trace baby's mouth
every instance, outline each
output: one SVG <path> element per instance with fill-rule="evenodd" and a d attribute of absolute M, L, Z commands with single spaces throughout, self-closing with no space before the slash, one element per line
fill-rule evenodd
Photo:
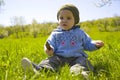
<path fill-rule="evenodd" d="M 63 24 L 63 26 L 68 26 L 65 24 Z"/>

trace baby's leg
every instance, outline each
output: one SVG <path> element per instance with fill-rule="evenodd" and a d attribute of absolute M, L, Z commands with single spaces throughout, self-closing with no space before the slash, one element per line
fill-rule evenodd
<path fill-rule="evenodd" d="M 75 60 L 75 64 L 71 66 L 70 71 L 73 75 L 77 75 L 81 74 L 85 77 L 88 77 L 89 72 L 94 70 L 93 69 L 93 68 L 89 61 L 88 62 L 87 58 L 83 57 L 79 57 Z"/>
<path fill-rule="evenodd" d="M 61 59 L 57 56 L 54 56 L 50 57 L 40 62 L 41 63 L 37 65 L 39 66 L 45 69 L 45 70 L 49 70 L 54 72 L 58 70 L 58 68 L 61 64 Z"/>

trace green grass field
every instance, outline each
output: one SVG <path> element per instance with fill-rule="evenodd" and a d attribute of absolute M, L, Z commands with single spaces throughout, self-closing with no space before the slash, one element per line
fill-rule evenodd
<path fill-rule="evenodd" d="M 14 39 L 8 38 L 0 39 L 0 80 L 23 80 L 25 75 L 23 70 L 21 66 L 21 60 L 23 57 L 27 57 L 28 58 L 32 61 L 36 63 L 39 63 L 41 60 L 46 58 L 47 56 L 44 52 L 43 46 L 46 39 L 47 39 L 47 35 L 46 37 L 40 36 L 42 37 L 34 38 L 30 38 Z M 92 39 L 99 39 L 104 41 L 105 42 L 105 46 L 99 50 L 91 52 L 87 52 L 87 53 L 89 56 L 88 60 L 89 59 L 93 65 L 95 69 L 95 72 L 91 72 L 89 76 L 90 80 L 119 80 L 120 78 L 120 36 L 119 38 L 120 32 L 92 32 L 88 34 L 90 35 Z M 41 72 L 39 76 L 34 77 L 35 75 L 31 73 L 27 74 L 26 77 L 27 80 L 65 80 L 83 80 L 82 76 L 81 75 L 75 76 L 71 76 L 71 74 L 69 74 L 69 69 L 68 65 L 66 65 L 62 68 L 61 68 L 60 72 L 56 73 L 48 72 L 49 73 Z"/>

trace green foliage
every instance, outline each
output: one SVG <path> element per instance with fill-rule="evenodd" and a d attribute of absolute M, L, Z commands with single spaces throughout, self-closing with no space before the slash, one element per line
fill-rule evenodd
<path fill-rule="evenodd" d="M 12 37 L 11 36 L 14 38 L 22 38 L 30 36 L 35 38 L 39 37 L 39 35 L 45 36 L 50 34 L 53 30 L 54 29 L 58 26 L 57 23 L 42 23 L 40 24 L 35 20 L 32 21 L 32 24 L 27 25 L 23 25 L 24 21 L 24 19 L 23 21 L 21 17 L 19 21 L 19 19 L 18 17 L 18 21 L 17 23 L 15 19 L 14 21 L 14 25 L 15 24 L 17 25 L 4 27 L 0 26 L 0 38 Z M 82 29 L 89 33 L 89 32 L 93 31 L 102 32 L 115 32 L 120 31 L 120 17 L 118 16 L 110 18 L 108 18 L 100 19 L 91 21 L 87 21 L 79 23 Z M 18 23 L 19 22 L 19 25 Z"/>
<path fill-rule="evenodd" d="M 94 28 L 96 29 L 93 29 L 101 32 L 111 31 L 109 32 L 113 31 L 111 32 L 120 31 L 120 17 L 119 16 L 115 16 L 117 17 L 107 18 L 101 19 L 90 21 L 81 22 L 80 25 L 81 23 L 81 28 L 82 26 L 84 30 L 89 31 Z"/>
<path fill-rule="evenodd" d="M 0 27 L 0 63 L 1 61 L 0 68 L 0 80 L 22 80 L 24 77 L 24 72 L 21 66 L 21 60 L 23 57 L 27 57 L 32 61 L 36 63 L 38 63 L 42 60 L 46 58 L 48 56 L 44 53 L 43 46 L 48 36 L 52 31 L 54 29 L 58 26 L 57 25 L 56 23 L 46 23 L 38 24 L 37 21 L 33 20 L 32 24 L 23 26 L 18 25 L 6 27 Z M 105 46 L 101 49 L 97 51 L 91 52 L 87 52 L 89 56 L 89 59 L 92 63 L 95 69 L 95 72 L 91 72 L 89 76 L 90 80 L 119 80 L 120 76 L 119 72 L 120 70 L 120 53 L 119 55 L 120 51 L 120 37 L 118 37 L 120 34 L 119 30 L 120 32 L 120 17 L 112 17 L 114 18 L 109 18 L 101 19 L 93 21 L 88 21 L 80 23 L 81 27 L 81 29 L 85 30 L 92 38 L 93 39 L 99 39 L 104 41 L 105 42 Z M 40 79 L 49 80 L 83 80 L 83 78 L 81 75 L 75 76 L 71 76 L 73 75 L 69 74 L 69 67 L 70 66 L 66 65 L 64 67 L 59 70 L 61 71 L 57 73 L 53 73 L 49 72 L 48 73 L 42 72 L 38 75 L 35 75 L 31 73 L 29 74 L 27 74 L 27 80 L 35 80 L 33 79 L 42 80 Z"/>
<path fill-rule="evenodd" d="M 8 38 L 0 39 L 0 76 L 0 80 L 23 80 L 23 79 L 25 76 L 24 72 L 21 66 L 21 60 L 23 57 L 27 57 L 28 58 L 32 61 L 36 63 L 38 63 L 42 60 L 46 58 L 48 56 L 44 53 L 43 46 L 48 36 L 38 36 L 37 38 L 29 37 L 25 37 L 17 39 L 15 38 Z M 95 70 L 95 72 L 91 72 L 89 76 L 90 80 L 119 80 L 120 78 L 120 73 L 119 75 L 120 67 L 120 46 L 120 36 L 119 38 L 120 32 L 98 32 L 94 30 L 96 32 L 89 32 L 90 36 L 94 39 L 100 39 L 104 41 L 105 42 L 105 46 L 99 50 L 91 52 L 87 52 L 87 53 L 89 56 L 88 60 L 89 59 L 93 65 Z M 41 71 L 39 75 L 35 75 L 32 73 L 28 73 L 26 76 L 27 80 L 65 80 L 84 80 L 82 76 L 80 75 L 76 76 L 72 76 L 69 72 L 69 66 L 67 65 L 63 66 L 58 73 L 46 72 L 48 73 L 42 72 Z"/>

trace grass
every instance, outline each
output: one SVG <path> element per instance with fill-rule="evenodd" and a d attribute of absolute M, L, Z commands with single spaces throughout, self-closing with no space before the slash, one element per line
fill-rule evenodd
<path fill-rule="evenodd" d="M 46 58 L 47 56 L 44 52 L 43 47 L 44 43 L 47 38 L 47 36 L 41 37 L 43 36 L 36 38 L 28 38 L 14 39 L 10 38 L 0 39 L 0 76 L 0 80 L 23 80 L 24 76 L 24 72 L 21 66 L 21 60 L 23 57 L 27 57 L 28 58 L 32 61 L 36 63 L 38 63 L 42 60 Z M 120 78 L 120 48 L 120 36 L 119 38 L 120 32 L 100 32 L 96 33 L 92 32 L 88 34 L 94 39 L 99 39 L 104 41 L 105 42 L 105 46 L 99 50 L 91 52 L 87 52 L 87 53 L 89 56 L 88 60 L 89 59 L 93 65 L 95 69 L 95 72 L 91 72 L 89 76 L 90 80 L 119 80 Z M 66 65 L 57 73 L 53 73 L 49 72 L 47 73 L 43 72 L 42 71 L 40 75 L 34 78 L 35 75 L 31 73 L 27 74 L 27 80 L 43 80 L 41 79 L 48 80 L 83 80 L 82 76 L 81 75 L 75 76 L 74 77 L 70 74 L 69 73 L 69 67 L 70 66 Z"/>

